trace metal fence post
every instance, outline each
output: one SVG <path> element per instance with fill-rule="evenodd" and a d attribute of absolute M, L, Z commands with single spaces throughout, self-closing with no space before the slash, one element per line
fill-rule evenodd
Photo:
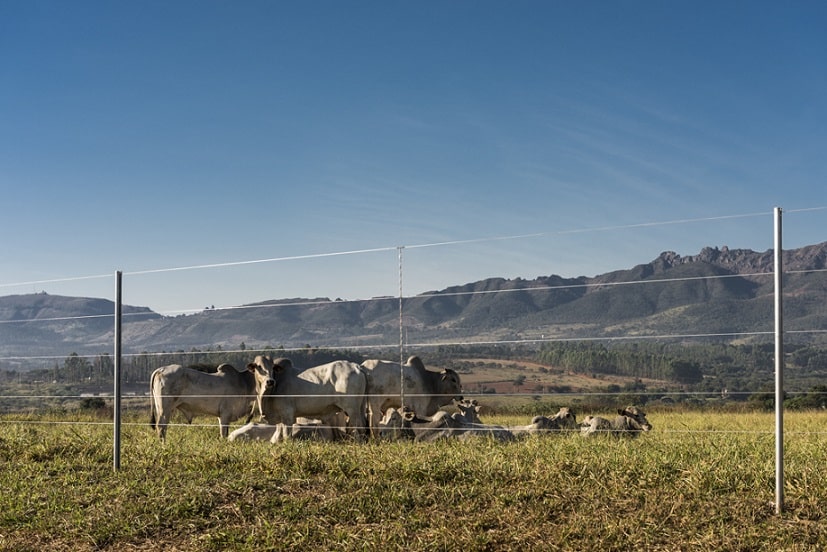
<path fill-rule="evenodd" d="M 118 471 L 120 467 L 121 411 L 121 329 L 122 307 L 122 271 L 116 271 L 116 295 L 114 319 L 114 367 L 113 430 L 113 467 L 114 471 Z"/>
<path fill-rule="evenodd" d="M 775 360 L 775 439 L 776 471 L 775 508 L 777 515 L 784 511 L 784 476 L 783 405 L 784 396 L 783 375 L 784 359 L 782 297 L 783 293 L 782 280 L 782 209 L 777 206 L 774 210 L 774 284 Z"/>
<path fill-rule="evenodd" d="M 398 258 L 399 290 L 399 299 L 398 303 L 399 315 L 399 341 L 400 387 L 400 398 L 401 406 L 405 407 L 404 392 L 404 337 L 403 314 L 403 252 L 404 246 L 397 246 Z"/>

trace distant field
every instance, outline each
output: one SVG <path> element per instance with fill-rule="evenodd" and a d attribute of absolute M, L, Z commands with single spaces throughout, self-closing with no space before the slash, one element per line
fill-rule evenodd
<path fill-rule="evenodd" d="M 560 406 L 571 406 L 580 410 L 586 394 L 616 402 L 619 393 L 607 394 L 608 386 L 614 385 L 622 389 L 636 378 L 603 374 L 589 375 L 575 373 L 553 368 L 549 369 L 542 364 L 524 361 L 498 360 L 487 358 L 467 358 L 460 361 L 466 368 L 459 373 L 465 393 L 474 396 L 482 405 L 486 413 L 516 410 L 524 411 L 537 410 L 549 410 L 538 403 Z M 640 380 L 647 388 L 668 391 L 679 391 L 680 385 L 673 382 L 644 379 Z M 522 377 L 522 383 L 516 386 L 515 381 Z M 590 414 L 578 410 L 578 414 Z M 430 369 L 441 369 L 439 365 Z"/>
<path fill-rule="evenodd" d="M 158 443 L 142 416 L 130 416 L 124 426 L 121 472 L 113 473 L 111 430 L 105 419 L 79 415 L 4 417 L 0 437 L 0 550 L 89 550 L 618 550 L 821 550 L 827 539 L 827 481 L 824 477 L 827 412 L 798 412 L 786 414 L 786 514 L 774 514 L 774 444 L 772 415 L 648 412 L 654 431 L 635 440 L 583 439 L 576 435 L 551 436 L 504 444 L 487 441 L 421 443 L 231 443 L 219 441 L 213 420 L 195 419 L 205 425 L 171 427 L 167 444 Z M 490 423 L 526 423 L 523 416 L 487 418 Z M 85 424 L 63 424 L 70 417 Z"/>
<path fill-rule="evenodd" d="M 590 391 L 604 391 L 611 384 L 623 385 L 633 380 L 634 378 L 601 374 L 596 377 L 554 369 L 543 371 L 544 365 L 532 362 L 485 359 L 465 359 L 465 362 L 479 364 L 469 371 L 460 373 L 464 389 L 470 392 L 477 392 L 481 386 L 494 388 L 499 393 L 529 393 L 537 386 L 568 386 L 575 389 Z M 679 388 L 679 384 L 658 380 L 641 380 L 648 385 L 655 385 L 660 388 Z M 513 382 L 520 376 L 526 376 L 523 385 L 515 386 Z"/>

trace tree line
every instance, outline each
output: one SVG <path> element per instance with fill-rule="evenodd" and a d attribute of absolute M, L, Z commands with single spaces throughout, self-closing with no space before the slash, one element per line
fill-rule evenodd
<path fill-rule="evenodd" d="M 627 377 L 632 381 L 647 379 L 679 383 L 685 391 L 724 395 L 733 400 L 751 400 L 759 404 L 771 402 L 774 365 L 772 344 L 680 343 L 656 342 L 611 342 L 573 341 L 544 343 L 540 346 L 523 345 L 443 346 L 420 352 L 428 366 L 450 366 L 463 357 L 487 358 L 501 360 L 530 360 L 549 367 L 587 375 L 605 374 Z M 122 382 L 128 384 L 146 383 L 156 368 L 170 364 L 205 367 L 228 363 L 241 370 L 258 354 L 290 357 L 295 366 L 308 367 L 340 359 L 362 362 L 369 357 L 359 351 L 316 348 L 310 345 L 297 349 L 285 350 L 282 346 L 250 350 L 242 342 L 236 350 L 226 351 L 219 347 L 198 350 L 142 353 L 125 355 L 121 363 Z M 55 361 L 51 367 L 21 371 L 0 367 L 0 382 L 111 385 L 114 371 L 114 359 L 107 353 L 85 357 L 72 352 L 63 361 Z M 787 348 L 785 381 L 788 388 L 796 390 L 789 398 L 791 404 L 803 406 L 827 403 L 823 384 L 827 371 L 827 348 L 801 345 Z M 398 359 L 399 350 L 375 351 L 368 353 L 371 358 Z"/>

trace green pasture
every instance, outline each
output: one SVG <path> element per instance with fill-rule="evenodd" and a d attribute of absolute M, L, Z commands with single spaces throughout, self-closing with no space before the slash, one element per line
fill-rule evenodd
<path fill-rule="evenodd" d="M 484 439 L 433 443 L 232 443 L 219 440 L 217 425 L 205 418 L 195 419 L 205 425 L 171 426 L 166 444 L 159 443 L 143 416 L 128 415 L 123 424 L 121 471 L 113 471 L 112 430 L 106 419 L 79 413 L 25 417 L 7 415 L 0 420 L 0 549 L 18 551 L 71 550 L 252 550 L 533 550 L 796 551 L 824 549 L 827 544 L 827 480 L 824 476 L 827 445 L 827 412 L 792 412 L 785 415 L 786 512 L 775 514 L 774 420 L 772 414 L 680 412 L 646 411 L 655 431 L 636 439 L 582 438 L 577 435 L 552 435 L 503 444 Z M 524 416 L 490 416 L 485 422 L 516 425 L 528 423 Z"/>

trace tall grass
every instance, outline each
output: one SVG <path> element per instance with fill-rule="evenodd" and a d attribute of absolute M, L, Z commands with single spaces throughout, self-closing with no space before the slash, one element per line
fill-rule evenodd
<path fill-rule="evenodd" d="M 827 483 L 822 476 L 825 462 L 825 413 L 789 413 L 786 417 L 786 514 L 774 514 L 774 440 L 771 414 L 652 413 L 653 432 L 633 440 L 556 435 L 503 444 L 488 440 L 430 443 L 232 443 L 219 441 L 217 427 L 172 427 L 166 444 L 160 443 L 144 422 L 124 425 L 121 471 L 112 470 L 111 427 L 96 425 L 3 422 L 0 437 L 0 548 L 8 550 L 594 550 L 819 550 L 827 540 Z M 500 417 L 491 423 L 526 423 L 523 418 Z"/>

